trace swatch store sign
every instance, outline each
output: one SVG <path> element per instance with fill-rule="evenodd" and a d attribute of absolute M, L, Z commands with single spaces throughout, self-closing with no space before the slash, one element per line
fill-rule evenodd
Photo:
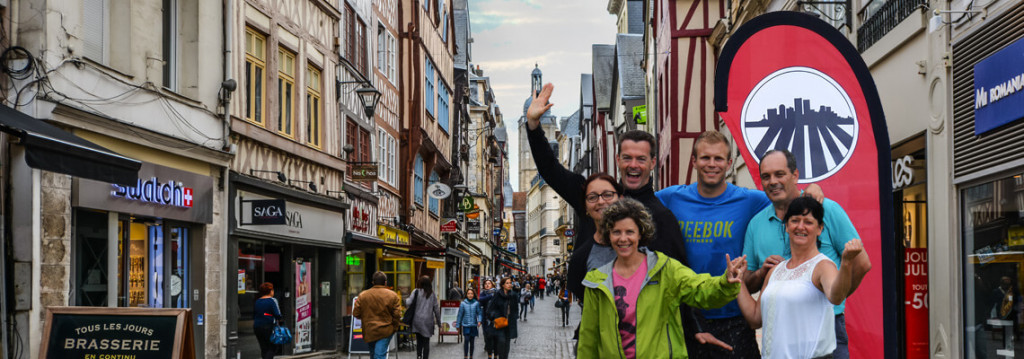
<path fill-rule="evenodd" d="M 212 223 L 212 207 L 213 181 L 211 177 L 149 163 L 143 163 L 139 172 L 139 177 L 133 185 L 125 186 L 75 177 L 73 184 L 73 206 L 89 208 L 200 223 Z"/>

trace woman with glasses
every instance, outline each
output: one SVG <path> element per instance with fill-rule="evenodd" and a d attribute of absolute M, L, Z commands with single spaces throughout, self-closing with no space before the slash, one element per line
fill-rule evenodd
<path fill-rule="evenodd" d="M 596 173 L 587 178 L 584 184 L 584 201 L 587 216 L 592 223 L 600 223 L 603 217 L 604 210 L 613 203 L 619 200 L 622 189 L 621 184 L 608 174 L 602 173 Z M 614 259 L 615 253 L 604 240 L 599 227 L 593 234 L 594 244 L 587 259 L 587 271 L 596 268 Z"/>

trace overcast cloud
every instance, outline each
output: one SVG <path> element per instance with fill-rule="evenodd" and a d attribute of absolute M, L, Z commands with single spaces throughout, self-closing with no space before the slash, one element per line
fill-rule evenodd
<path fill-rule="evenodd" d="M 509 134 L 510 180 L 515 191 L 524 191 L 518 188 L 518 121 L 522 114 L 522 107 L 530 92 L 530 75 L 536 63 L 543 72 L 543 82 L 555 84 L 552 113 L 560 118 L 569 116 L 578 109 L 580 77 L 582 73 L 591 73 L 592 61 L 591 50 L 592 44 L 614 44 L 617 18 L 607 12 L 607 0 L 470 0 L 470 17 L 472 37 L 472 63 L 480 67 L 490 79 Z"/>

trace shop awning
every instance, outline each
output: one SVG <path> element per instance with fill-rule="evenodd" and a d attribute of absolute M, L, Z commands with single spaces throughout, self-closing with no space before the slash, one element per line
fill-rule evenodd
<path fill-rule="evenodd" d="M 507 262 L 499 262 L 498 264 L 511 269 L 524 273 L 526 273 L 526 270 L 515 267 L 508 264 L 505 263 Z"/>
<path fill-rule="evenodd" d="M 26 149 L 26 162 L 30 167 L 104 182 L 126 185 L 136 183 L 141 162 L 118 154 L 75 135 L 18 111 L 5 105 L 0 105 L 0 130 L 19 138 L 20 142 Z"/>
<path fill-rule="evenodd" d="M 456 249 L 448 248 L 446 250 L 446 255 L 463 259 L 464 260 L 469 260 L 469 254 L 466 253 Z"/>
<path fill-rule="evenodd" d="M 495 249 L 501 254 L 508 256 L 517 258 L 521 258 L 519 255 L 506 249 L 496 245 L 492 244 L 491 245 L 493 249 Z"/>

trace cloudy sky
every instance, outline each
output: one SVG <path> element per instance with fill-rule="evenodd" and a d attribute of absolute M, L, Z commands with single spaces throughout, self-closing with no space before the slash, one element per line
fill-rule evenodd
<path fill-rule="evenodd" d="M 591 73 L 592 61 L 591 50 L 592 44 L 614 44 L 617 18 L 607 12 L 607 0 L 469 0 L 472 38 L 472 63 L 479 65 L 491 82 L 498 104 L 501 108 L 509 135 L 510 175 L 513 189 L 518 190 L 518 138 L 517 123 L 522 113 L 522 106 L 530 92 L 530 75 L 536 63 L 543 72 L 543 81 L 554 84 L 555 90 L 551 101 L 554 105 L 551 113 L 560 118 L 570 115 L 578 109 L 580 74 Z"/>

